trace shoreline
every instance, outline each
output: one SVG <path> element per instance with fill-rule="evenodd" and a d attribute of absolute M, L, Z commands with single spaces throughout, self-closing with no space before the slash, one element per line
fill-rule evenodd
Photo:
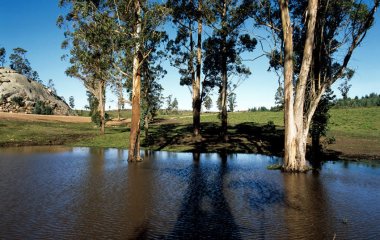
<path fill-rule="evenodd" d="M 282 157 L 283 153 L 284 139 L 283 121 L 281 112 L 238 112 L 229 114 L 230 118 L 228 129 L 229 139 L 227 143 L 222 142 L 219 136 L 219 122 L 216 115 L 202 114 L 202 125 L 201 136 L 193 137 L 191 119 L 188 113 L 183 113 L 176 115 L 162 115 L 150 124 L 149 136 L 147 140 L 142 133 L 141 140 L 141 148 L 149 150 L 175 152 L 220 153 L 248 153 Z M 121 117 L 122 121 L 117 121 L 115 115 L 112 122 L 117 124 L 106 126 L 106 135 L 99 135 L 99 129 L 91 122 L 90 117 L 24 114 L 13 113 L 0 113 L 0 147 L 45 146 L 55 146 L 62 145 L 70 147 L 97 147 L 127 149 L 129 140 L 128 113 L 126 110 Z M 335 144 L 325 145 L 321 156 L 322 160 L 334 160 L 365 161 L 380 160 L 380 126 L 378 120 L 380 116 L 380 108 L 367 108 L 332 112 L 332 121 L 329 135 L 335 138 Z M 365 118 L 367 122 L 363 126 L 362 121 L 358 121 L 359 116 L 373 116 L 369 118 Z"/>

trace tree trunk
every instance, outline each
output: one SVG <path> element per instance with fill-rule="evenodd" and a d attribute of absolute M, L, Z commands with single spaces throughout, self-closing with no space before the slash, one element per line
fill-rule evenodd
<path fill-rule="evenodd" d="M 198 10 L 199 12 L 197 17 L 198 25 L 198 29 L 197 50 L 197 59 L 196 72 L 196 76 L 195 80 L 193 84 L 193 132 L 194 136 L 198 136 L 200 133 L 200 118 L 201 106 L 200 85 L 201 72 L 202 50 L 202 17 L 201 13 L 202 9 L 202 0 L 199 0 L 198 5 Z"/>
<path fill-rule="evenodd" d="M 228 117 L 227 112 L 227 88 L 228 84 L 227 67 L 227 51 L 226 47 L 227 43 L 226 30 L 227 21 L 226 23 L 227 6 L 227 2 L 223 0 L 222 29 L 222 55 L 221 53 L 222 60 L 221 65 L 222 63 L 222 75 L 221 98 L 222 111 L 221 114 L 221 127 L 222 137 L 225 142 L 228 141 L 227 128 L 227 121 Z"/>
<path fill-rule="evenodd" d="M 99 105 L 100 119 L 101 127 L 100 131 L 102 135 L 105 134 L 105 88 L 105 81 L 101 80 L 103 81 L 100 81 L 99 86 Z"/>
<path fill-rule="evenodd" d="M 292 29 L 288 6 L 288 0 L 279 0 L 283 33 L 284 37 L 284 52 L 285 58 L 284 66 L 285 98 L 285 149 L 283 170 L 291 172 L 302 172 L 307 170 L 308 168 L 306 161 L 306 147 L 309 127 L 310 123 L 304 113 L 304 104 L 307 79 L 308 79 L 312 60 L 312 53 L 314 42 L 314 36 L 316 19 L 318 4 L 318 0 L 309 0 L 308 8 L 307 31 L 301 68 L 296 87 L 295 100 L 293 97 L 293 80 L 294 76 L 293 53 L 293 29 Z"/>
<path fill-rule="evenodd" d="M 148 140 L 149 136 L 149 121 L 148 114 L 146 114 L 144 118 L 144 127 L 145 137 L 145 141 Z"/>
<path fill-rule="evenodd" d="M 140 104 L 141 82 L 140 68 L 141 58 L 139 38 L 141 33 L 141 8 L 139 0 L 135 0 L 136 16 L 137 19 L 135 37 L 136 41 L 134 57 L 133 62 L 133 72 L 132 95 L 132 114 L 131 123 L 130 138 L 128 156 L 128 161 L 141 161 L 140 154 Z"/>
<path fill-rule="evenodd" d="M 287 1 L 279 0 L 279 3 L 281 11 L 281 16 L 284 39 L 284 58 L 285 56 L 284 65 L 284 111 L 285 133 L 285 145 L 284 162 L 283 169 L 295 169 L 296 143 L 296 127 L 294 122 L 293 109 L 293 46 L 293 30 L 291 24 L 288 7 Z"/>

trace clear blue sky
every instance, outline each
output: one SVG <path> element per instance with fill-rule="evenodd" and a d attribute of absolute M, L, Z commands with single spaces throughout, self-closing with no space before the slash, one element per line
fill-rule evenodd
<path fill-rule="evenodd" d="M 74 96 L 77 108 L 83 108 L 87 103 L 85 89 L 79 80 L 67 77 L 64 72 L 68 66 L 67 62 L 61 61 L 61 57 L 64 53 L 60 46 L 64 38 L 62 30 L 58 29 L 55 23 L 62 10 L 58 8 L 58 0 L 0 0 L 0 46 L 6 48 L 8 57 L 14 47 L 22 47 L 28 51 L 27 56 L 31 63 L 32 68 L 38 72 L 42 80 L 47 83 L 48 79 L 53 79 L 57 90 L 58 94 L 68 100 L 69 96 Z M 352 87 L 349 93 L 349 97 L 360 96 L 373 92 L 380 93 L 380 47 L 379 43 L 380 35 L 380 16 L 378 12 L 375 25 L 368 34 L 360 48 L 355 51 L 349 66 L 357 71 L 351 83 Z M 251 107 L 264 106 L 269 107 L 274 105 L 274 96 L 277 85 L 277 79 L 275 75 L 267 72 L 267 59 L 263 58 L 252 63 L 247 63 L 253 74 L 236 90 L 238 110 L 245 110 Z M 168 74 L 161 82 L 164 88 L 164 96 L 171 94 L 179 100 L 179 109 L 191 109 L 191 96 L 188 88 L 179 85 L 179 76 L 176 69 L 172 68 L 166 63 Z M 340 97 L 340 93 L 336 89 L 340 82 L 333 87 L 336 95 Z M 116 102 L 108 102 L 106 106 L 116 107 Z M 250 57 L 259 56 L 260 52 L 254 52 Z M 109 92 L 108 99 L 115 99 Z M 215 93 L 213 99 L 217 98 Z"/>

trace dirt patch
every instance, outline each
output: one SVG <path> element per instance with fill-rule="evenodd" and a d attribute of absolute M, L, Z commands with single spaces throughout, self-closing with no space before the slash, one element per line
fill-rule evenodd
<path fill-rule="evenodd" d="M 7 120 L 12 120 L 33 121 L 48 122 L 55 121 L 59 122 L 78 123 L 90 123 L 92 118 L 88 117 L 73 116 L 53 115 L 38 115 L 34 114 L 14 113 L 10 113 L 0 112 L 0 120 L 4 119 Z"/>
<path fill-rule="evenodd" d="M 130 122 L 131 124 L 131 119 L 129 118 L 125 119 L 116 120 L 118 119 L 112 119 L 106 122 L 106 126 L 129 126 Z"/>

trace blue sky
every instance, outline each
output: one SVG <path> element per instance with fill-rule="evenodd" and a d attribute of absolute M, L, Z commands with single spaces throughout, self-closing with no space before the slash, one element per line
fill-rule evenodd
<path fill-rule="evenodd" d="M 39 73 L 41 79 L 46 83 L 53 78 L 58 94 L 68 99 L 71 95 L 75 97 L 76 108 L 83 108 L 87 103 L 85 89 L 79 80 L 67 77 L 64 73 L 69 63 L 60 60 L 64 52 L 60 47 L 64 38 L 62 30 L 58 29 L 55 23 L 62 10 L 58 8 L 58 1 L 52 0 L 0 0 L 0 47 L 6 47 L 8 57 L 14 47 L 22 47 L 28 51 L 27 56 L 33 69 Z M 359 49 L 355 51 L 349 66 L 357 71 L 351 82 L 352 87 L 349 93 L 349 97 L 360 96 L 374 92 L 380 93 L 380 48 L 379 43 L 380 33 L 379 12 L 375 24 L 370 31 Z M 236 89 L 237 99 L 237 109 L 244 110 L 253 107 L 264 106 L 269 107 L 274 105 L 274 96 L 277 86 L 277 78 L 275 74 L 267 72 L 267 59 L 262 58 L 254 62 L 246 62 L 247 66 L 251 69 L 252 75 Z M 179 76 L 176 69 L 170 67 L 169 63 L 164 63 L 168 72 L 165 78 L 161 80 L 165 96 L 171 94 L 179 100 L 179 109 L 191 109 L 191 96 L 188 88 L 179 85 Z M 109 91 L 108 96 L 107 108 L 116 108 L 115 98 Z M 336 95 L 340 97 L 337 87 L 341 82 L 337 82 L 333 88 Z M 246 57 L 252 58 L 261 54 L 257 51 Z M 216 99 L 216 90 L 212 98 Z"/>

